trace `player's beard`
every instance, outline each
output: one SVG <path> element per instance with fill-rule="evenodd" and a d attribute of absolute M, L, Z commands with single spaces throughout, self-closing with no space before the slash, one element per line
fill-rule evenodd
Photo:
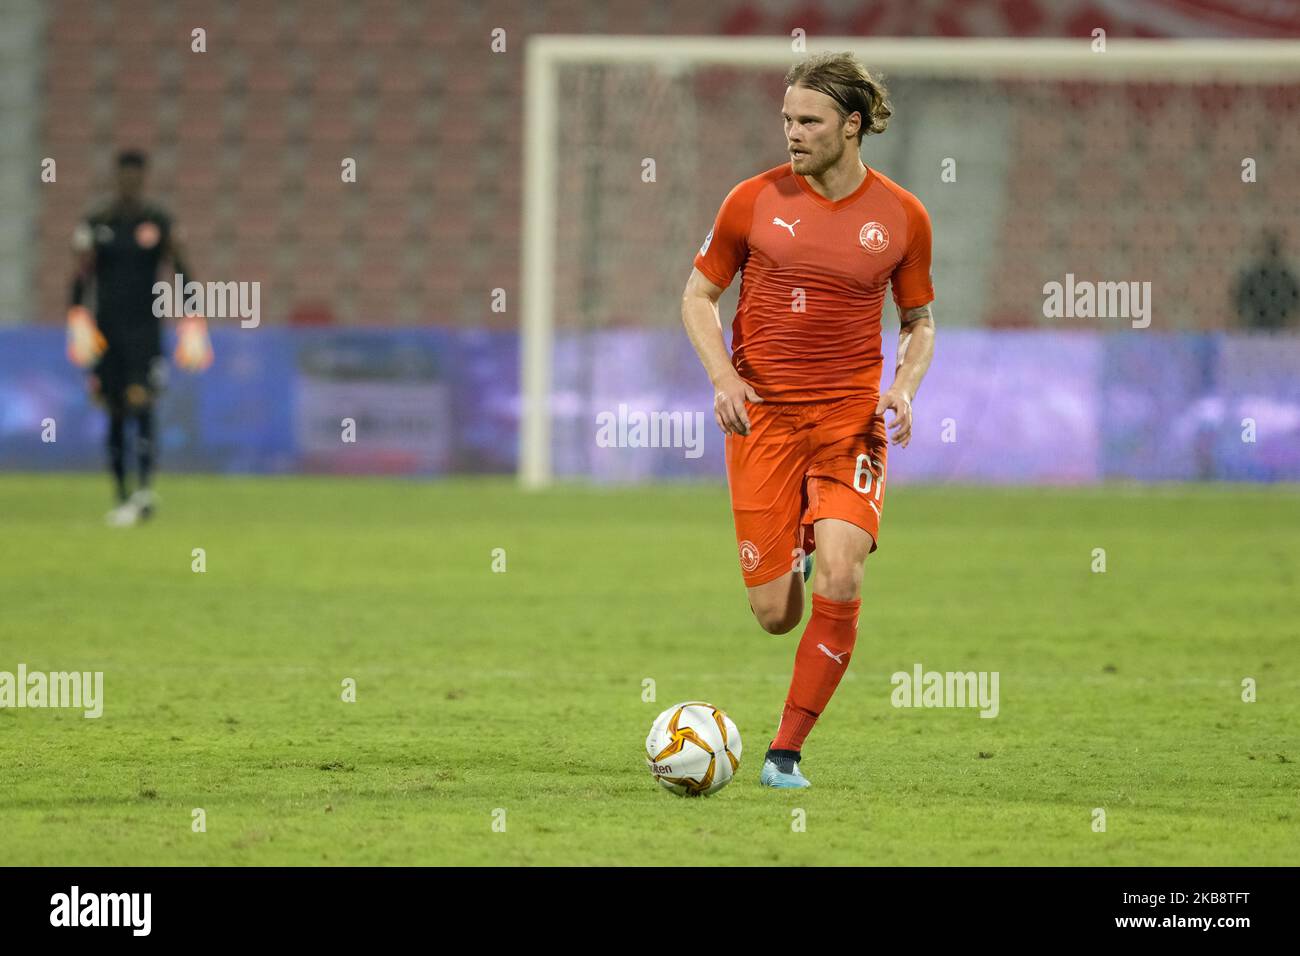
<path fill-rule="evenodd" d="M 806 177 L 814 177 L 819 176 L 837 164 L 841 159 L 845 148 L 844 141 L 841 141 L 839 151 L 830 152 L 834 149 L 833 143 L 829 148 L 828 153 L 820 154 L 811 151 L 802 156 L 802 169 L 796 164 L 791 164 L 795 172 Z"/>

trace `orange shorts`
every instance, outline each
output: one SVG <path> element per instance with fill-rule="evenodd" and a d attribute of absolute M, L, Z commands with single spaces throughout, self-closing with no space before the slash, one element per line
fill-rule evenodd
<path fill-rule="evenodd" d="M 746 587 L 755 587 L 801 568 L 803 555 L 814 551 L 813 522 L 832 517 L 849 522 L 870 533 L 876 550 L 886 480 L 887 434 L 883 418 L 872 418 L 877 396 L 854 396 L 825 402 L 805 403 L 751 403 L 746 406 L 751 425 L 749 436 L 726 435 L 726 462 L 741 567 Z"/>

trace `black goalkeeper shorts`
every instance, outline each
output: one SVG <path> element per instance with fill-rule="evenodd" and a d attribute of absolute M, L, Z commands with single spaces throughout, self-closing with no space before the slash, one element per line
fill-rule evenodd
<path fill-rule="evenodd" d="M 93 370 L 91 386 L 111 409 L 127 409 L 126 392 L 131 385 L 141 385 L 152 399 L 165 389 L 167 372 L 166 359 L 156 351 L 116 347 L 111 343 Z"/>

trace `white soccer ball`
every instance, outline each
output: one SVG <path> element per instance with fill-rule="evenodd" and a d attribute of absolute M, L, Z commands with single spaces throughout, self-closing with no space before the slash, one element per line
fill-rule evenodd
<path fill-rule="evenodd" d="M 646 740 L 647 767 L 659 783 L 676 794 L 687 796 L 709 795 L 719 790 L 729 782 L 739 766 L 742 750 L 741 737 L 735 724 L 722 710 L 704 702 L 693 701 L 675 705 L 656 717 Z"/>

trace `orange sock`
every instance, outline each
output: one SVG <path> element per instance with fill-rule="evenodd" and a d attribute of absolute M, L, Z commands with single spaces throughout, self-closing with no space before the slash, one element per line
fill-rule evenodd
<path fill-rule="evenodd" d="M 804 741 L 831 698 L 850 660 L 857 634 L 857 624 L 861 601 L 837 602 L 814 593 L 812 597 L 813 612 L 799 643 L 795 659 L 792 681 L 776 736 L 770 747 L 777 750 L 800 751 Z"/>

